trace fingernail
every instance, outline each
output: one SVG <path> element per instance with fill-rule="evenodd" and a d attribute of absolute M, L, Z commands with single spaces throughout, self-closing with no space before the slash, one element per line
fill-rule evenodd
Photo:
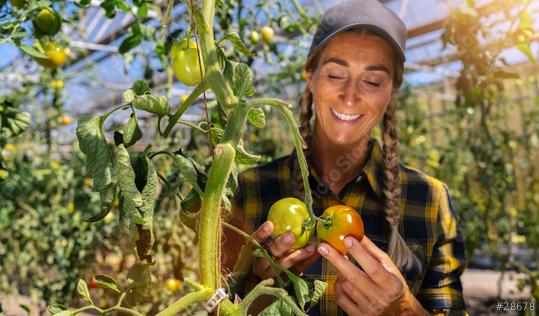
<path fill-rule="evenodd" d="M 315 248 L 315 246 L 311 244 L 312 245 L 310 245 L 306 247 L 306 251 L 310 253 L 314 252 Z"/>
<path fill-rule="evenodd" d="M 325 246 L 319 246 L 318 248 L 318 252 L 322 255 L 324 256 L 328 254 L 329 252 L 328 248 Z"/>
<path fill-rule="evenodd" d="M 344 239 L 344 243 L 346 247 L 351 248 L 353 244 L 353 242 L 352 238 L 347 237 L 347 238 Z"/>
<path fill-rule="evenodd" d="M 292 236 L 291 238 L 290 234 L 286 233 L 283 237 L 283 241 L 285 244 L 289 244 L 292 240 Z"/>
<path fill-rule="evenodd" d="M 270 222 L 266 222 L 263 226 L 263 230 L 264 232 L 268 232 L 272 229 L 271 228 L 270 226 L 271 226 Z"/>

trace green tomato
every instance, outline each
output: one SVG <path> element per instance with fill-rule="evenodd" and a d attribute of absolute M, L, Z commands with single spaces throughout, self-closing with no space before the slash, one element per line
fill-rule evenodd
<path fill-rule="evenodd" d="M 250 41 L 254 44 L 257 44 L 259 42 L 260 36 L 258 32 L 253 30 L 253 31 L 250 32 L 249 37 Z"/>
<path fill-rule="evenodd" d="M 197 48 L 197 46 L 196 42 L 190 39 L 184 38 L 182 38 L 182 39 L 178 41 L 174 41 L 174 42 L 170 51 L 170 57 L 173 61 L 179 51 L 182 50 L 189 48 Z M 188 44 L 186 43 L 188 40 Z"/>
<path fill-rule="evenodd" d="M 56 68 L 62 66 L 65 62 L 67 58 L 67 51 L 64 47 L 57 43 L 52 41 L 47 41 L 43 43 L 42 42 L 41 46 L 37 45 L 36 48 L 49 58 L 46 59 L 37 57 L 33 57 L 34 60 L 41 65 L 46 68 Z"/>
<path fill-rule="evenodd" d="M 42 34 L 47 35 L 54 35 L 60 31 L 61 25 L 61 20 L 59 15 L 54 11 L 48 8 L 44 8 L 39 11 L 35 17 L 33 21 L 34 26 L 37 31 Z"/>
<path fill-rule="evenodd" d="M 204 68 L 202 64 L 202 72 L 198 56 L 198 48 L 188 48 L 186 49 L 180 50 L 177 52 L 173 62 L 173 67 L 174 73 L 177 79 L 184 84 L 188 86 L 194 86 L 200 83 L 204 74 Z"/>
<path fill-rule="evenodd" d="M 309 226 L 310 217 L 305 203 L 295 198 L 283 198 L 274 203 L 270 208 L 267 219 L 272 222 L 274 226 L 274 230 L 271 237 L 274 239 L 287 232 L 292 232 L 295 237 L 295 241 L 291 248 L 292 249 L 297 249 L 305 247 L 308 243 L 313 235 L 315 229 L 314 225 Z"/>
<path fill-rule="evenodd" d="M 269 26 L 263 26 L 261 30 L 263 40 L 268 43 L 272 41 L 274 34 L 274 30 Z"/>

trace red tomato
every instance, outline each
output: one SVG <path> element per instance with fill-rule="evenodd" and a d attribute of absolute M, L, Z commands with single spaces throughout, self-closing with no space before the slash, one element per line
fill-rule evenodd
<path fill-rule="evenodd" d="M 320 240 L 328 243 L 343 254 L 348 254 L 349 250 L 344 243 L 344 238 L 347 236 L 351 236 L 355 238 L 359 241 L 363 239 L 364 233 L 364 228 L 362 219 L 355 209 L 345 205 L 336 205 L 330 207 L 325 210 L 321 217 L 322 220 L 317 222 L 317 233 Z"/>
<path fill-rule="evenodd" d="M 92 279 L 90 279 L 88 283 L 89 287 L 92 288 L 98 288 L 98 286 L 96 282 Z"/>

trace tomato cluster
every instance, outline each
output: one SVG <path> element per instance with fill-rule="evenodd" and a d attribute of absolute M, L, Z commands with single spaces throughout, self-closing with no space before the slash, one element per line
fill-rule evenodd
<path fill-rule="evenodd" d="M 199 84 L 201 82 L 204 75 L 204 70 L 203 66 L 200 62 L 199 55 L 199 50 L 197 44 L 192 40 L 184 38 L 179 41 L 174 43 L 170 51 L 170 56 L 173 62 L 173 68 L 176 78 L 185 85 L 192 86 Z"/>
<path fill-rule="evenodd" d="M 349 250 L 344 244 L 344 237 L 351 236 L 360 241 L 364 235 L 364 228 L 362 219 L 356 210 L 346 205 L 336 205 L 328 208 L 324 211 L 316 225 L 316 232 L 319 240 L 328 243 L 343 254 L 348 254 Z M 292 232 L 295 237 L 295 242 L 290 249 L 298 249 L 306 246 L 313 236 L 315 229 L 314 225 L 311 225 L 311 220 L 305 204 L 301 201 L 295 198 L 283 198 L 272 205 L 268 214 L 268 220 L 272 222 L 274 226 L 274 231 L 271 238 L 275 239 L 285 232 Z"/>

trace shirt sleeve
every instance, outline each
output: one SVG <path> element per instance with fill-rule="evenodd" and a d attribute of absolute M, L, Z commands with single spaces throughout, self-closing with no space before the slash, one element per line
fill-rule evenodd
<path fill-rule="evenodd" d="M 438 234 L 433 249 L 432 255 L 421 287 L 416 297 L 422 305 L 433 314 L 440 315 L 466 315 L 462 286 L 460 278 L 467 264 L 463 237 L 455 209 L 447 188 L 444 183 L 442 192 L 439 199 L 437 225 Z"/>

